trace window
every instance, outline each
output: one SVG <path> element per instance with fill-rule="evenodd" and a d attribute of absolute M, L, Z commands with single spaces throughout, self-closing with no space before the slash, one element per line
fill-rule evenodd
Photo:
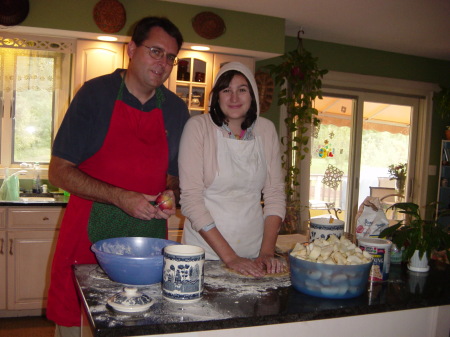
<path fill-rule="evenodd" d="M 17 166 L 23 162 L 39 162 L 45 164 L 49 162 L 54 131 L 58 126 L 69 100 L 70 74 L 70 63 L 71 55 L 61 42 L 47 41 L 41 41 L 34 38 L 11 38 L 3 37 L 0 43 L 0 80 L 1 144 L 0 150 L 2 167 Z"/>

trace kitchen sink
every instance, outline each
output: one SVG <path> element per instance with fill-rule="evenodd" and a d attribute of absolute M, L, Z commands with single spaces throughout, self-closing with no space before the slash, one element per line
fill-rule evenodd
<path fill-rule="evenodd" d="M 55 196 L 51 193 L 39 193 L 41 194 L 33 193 L 21 193 L 19 199 L 19 201 L 26 202 L 50 202 L 55 201 Z"/>
<path fill-rule="evenodd" d="M 50 202 L 55 201 L 55 198 L 53 197 L 20 197 L 19 200 L 23 202 Z"/>

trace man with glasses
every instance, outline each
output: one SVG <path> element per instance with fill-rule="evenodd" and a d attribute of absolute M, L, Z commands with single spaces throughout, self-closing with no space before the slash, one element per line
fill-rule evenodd
<path fill-rule="evenodd" d="M 80 307 L 73 280 L 72 264 L 90 264 L 97 262 L 90 248 L 92 243 L 106 238 L 131 236 L 167 238 L 167 218 L 175 213 L 175 207 L 163 211 L 153 203 L 159 193 L 166 192 L 175 200 L 174 191 L 178 191 L 178 150 L 181 133 L 189 115 L 186 104 L 163 85 L 178 61 L 177 56 L 183 41 L 182 35 L 176 26 L 166 18 L 148 17 L 141 20 L 136 26 L 127 50 L 130 60 L 128 69 L 118 69 L 113 73 L 87 81 L 78 92 L 71 103 L 54 142 L 49 170 L 50 183 L 72 193 L 63 219 L 52 267 L 51 283 L 48 298 L 47 317 L 57 323 L 56 336 L 80 335 Z"/>

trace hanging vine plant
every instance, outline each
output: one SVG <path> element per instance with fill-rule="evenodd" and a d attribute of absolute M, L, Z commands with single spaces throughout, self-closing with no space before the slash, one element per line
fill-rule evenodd
<path fill-rule="evenodd" d="M 287 116 L 284 121 L 286 129 L 286 136 L 282 138 L 282 144 L 286 146 L 282 158 L 282 164 L 287 173 L 285 179 L 285 189 L 288 205 L 298 203 L 300 182 L 299 178 L 301 173 L 300 167 L 300 163 L 309 151 L 309 130 L 311 126 L 317 126 L 321 123 L 318 117 L 318 111 L 314 106 L 314 100 L 322 97 L 321 89 L 323 76 L 329 71 L 324 69 L 320 69 L 318 65 L 318 57 L 313 57 L 311 53 L 304 49 L 300 35 L 304 31 L 298 31 L 298 48 L 282 56 L 282 62 L 277 65 L 268 65 L 267 68 L 273 77 L 276 84 L 282 87 L 278 99 L 278 106 L 285 105 L 287 112 Z"/>

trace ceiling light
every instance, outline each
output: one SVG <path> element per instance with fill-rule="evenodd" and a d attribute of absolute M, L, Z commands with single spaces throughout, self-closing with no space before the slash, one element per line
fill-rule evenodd
<path fill-rule="evenodd" d="M 204 46 L 191 46 L 192 51 L 193 50 L 200 51 L 206 51 L 210 50 L 210 47 Z"/>
<path fill-rule="evenodd" d="M 117 41 L 118 39 L 116 37 L 110 36 L 98 36 L 97 39 L 103 41 Z"/>

